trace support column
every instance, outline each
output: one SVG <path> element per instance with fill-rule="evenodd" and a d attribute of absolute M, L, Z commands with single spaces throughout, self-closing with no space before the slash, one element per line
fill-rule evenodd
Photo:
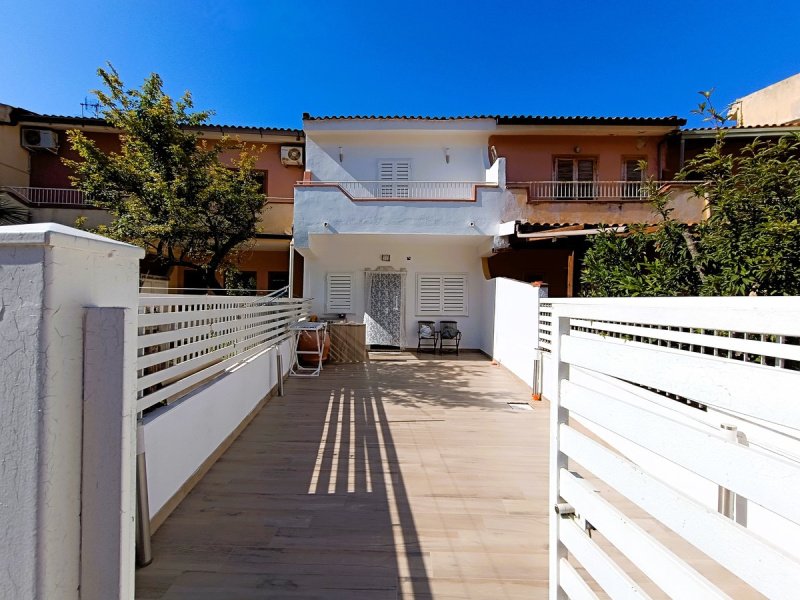
<path fill-rule="evenodd" d="M 0 454 L 3 458 L 3 480 L 0 488 L 0 560 L 5 575 L 0 580 L 0 597 L 42 599 L 48 598 L 71 599 L 101 597 L 90 593 L 96 572 L 85 553 L 86 570 L 81 574 L 81 534 L 92 532 L 85 550 L 117 556 L 116 589 L 101 589 L 104 598 L 133 598 L 133 513 L 126 508 L 133 499 L 135 444 L 133 436 L 135 392 L 129 377 L 135 377 L 136 310 L 138 302 L 138 268 L 144 252 L 138 248 L 54 223 L 0 227 L 0 378 Z M 84 413 L 84 348 L 87 307 L 117 307 L 114 339 L 108 337 L 103 319 L 92 321 L 100 333 L 98 351 L 107 353 L 102 362 L 117 365 L 113 373 L 94 373 L 108 394 L 93 397 L 98 413 Z M 107 531 L 96 526 L 96 514 L 81 502 L 85 499 L 105 498 L 117 513 L 119 527 Z M 93 472 L 87 466 L 102 460 L 101 451 L 117 456 L 105 472 L 117 471 L 114 477 L 83 477 Z M 95 427 L 111 429 L 100 437 Z M 86 446 L 93 438 L 98 444 Z"/>

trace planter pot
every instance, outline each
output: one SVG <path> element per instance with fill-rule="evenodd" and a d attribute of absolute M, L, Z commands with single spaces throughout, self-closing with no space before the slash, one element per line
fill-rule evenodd
<path fill-rule="evenodd" d="M 320 355 L 316 352 L 317 348 L 317 333 L 304 331 L 300 333 L 298 340 L 298 350 L 303 351 L 314 351 L 314 354 L 299 354 L 298 357 L 301 364 L 305 366 L 312 366 L 318 364 Z M 322 351 L 322 361 L 327 362 L 329 354 L 331 341 L 329 333 L 325 330 Z"/>

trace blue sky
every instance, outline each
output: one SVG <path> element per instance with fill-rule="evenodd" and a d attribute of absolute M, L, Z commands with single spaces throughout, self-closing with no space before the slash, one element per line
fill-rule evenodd
<path fill-rule="evenodd" d="M 198 108 L 215 110 L 214 123 L 298 127 L 304 110 L 313 114 L 499 114 L 689 116 L 701 90 L 716 87 L 715 100 L 720 105 L 800 71 L 800 4 L 797 0 L 704 2 L 607 1 L 603 2 L 406 1 L 401 3 L 275 0 L 149 0 L 129 1 L 0 0 L 3 28 L 0 45 L 0 102 L 54 114 L 80 114 L 80 101 L 97 85 L 96 68 L 111 60 L 129 86 L 138 85 L 149 72 L 159 72 L 173 95 L 191 89 Z"/>

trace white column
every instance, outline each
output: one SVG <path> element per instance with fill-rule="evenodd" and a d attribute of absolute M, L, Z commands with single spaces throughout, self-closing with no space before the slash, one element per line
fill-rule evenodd
<path fill-rule="evenodd" d="M 92 581 L 81 581 L 81 519 L 85 531 L 91 531 L 93 515 L 82 510 L 83 452 L 90 452 L 87 463 L 97 459 L 96 452 L 108 452 L 108 448 L 84 447 L 84 324 L 88 307 L 119 307 L 128 316 L 107 347 L 107 362 L 135 360 L 135 313 L 138 301 L 138 263 L 144 252 L 139 248 L 56 224 L 42 223 L 31 225 L 0 227 L 0 432 L 0 453 L 3 463 L 0 491 L 0 564 L 4 565 L 0 585 L 0 598 L 43 598 L 78 599 L 82 588 L 92 589 Z M 117 390 L 118 398 L 109 397 L 109 404 L 118 406 L 102 425 L 114 431 L 104 442 L 113 445 L 119 471 L 113 481 L 93 481 L 93 488 L 83 490 L 88 500 L 104 493 L 114 511 L 129 511 L 135 449 L 132 434 L 134 402 L 133 388 L 110 384 L 105 390 Z M 131 514 L 119 518 L 120 527 L 92 540 L 119 557 L 118 589 L 104 590 L 105 597 L 133 598 L 133 522 Z M 113 381 L 122 370 L 135 377 L 135 362 L 108 374 Z M 90 417 L 86 424 L 91 428 L 98 422 Z"/>

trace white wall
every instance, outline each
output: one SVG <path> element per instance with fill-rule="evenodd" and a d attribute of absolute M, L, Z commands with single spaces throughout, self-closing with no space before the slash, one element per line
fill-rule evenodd
<path fill-rule="evenodd" d="M 134 311 L 137 303 L 138 263 L 144 250 L 66 227 L 50 223 L 0 228 L 0 431 L 3 479 L 0 488 L 0 597 L 77 599 L 81 585 L 81 528 L 91 526 L 91 513 L 82 514 L 83 454 L 105 453 L 105 447 L 84 447 L 84 317 L 88 306 L 117 307 Z M 109 552 L 127 551 L 118 564 L 133 573 L 133 482 L 135 451 L 133 436 L 135 396 L 131 393 L 118 413 L 115 439 L 120 451 L 113 453 L 121 473 L 116 490 L 100 488 L 119 515 L 129 517 L 119 522 L 120 527 L 108 531 Z M 130 357 L 135 360 L 135 320 L 130 318 L 120 331 L 125 344 L 134 344 Z M 133 587 L 107 591 L 106 597 L 133 597 Z M 120 494 L 127 494 L 127 505 L 120 505 Z M 134 374 L 135 362 L 126 367 Z"/>
<path fill-rule="evenodd" d="M 474 236 L 345 235 L 329 234 L 312 237 L 311 250 L 300 250 L 304 257 L 304 295 L 313 298 L 312 313 L 325 316 L 325 294 L 326 272 L 354 272 L 354 312 L 347 317 L 363 323 L 365 304 L 365 270 L 386 267 L 406 270 L 406 347 L 417 347 L 417 320 L 457 319 L 463 335 L 460 347 L 475 349 L 484 347 L 484 320 L 493 318 L 487 303 L 491 287 L 482 274 L 481 255 L 490 243 L 490 238 Z M 468 273 L 468 316 L 449 315 L 431 316 L 416 316 L 416 273 Z M 391 262 L 381 262 L 381 254 L 390 254 Z"/>
<path fill-rule="evenodd" d="M 505 278 L 497 278 L 494 306 L 494 321 L 493 344 L 491 354 L 494 359 L 532 387 L 533 383 L 534 364 L 537 359 L 539 316 L 539 298 L 546 294 L 546 288 Z"/>
<path fill-rule="evenodd" d="M 298 249 L 309 246 L 309 236 L 317 234 L 418 234 L 465 236 L 496 236 L 499 227 L 514 200 L 510 193 L 501 188 L 479 188 L 477 201 L 471 202 L 377 200 L 353 202 L 336 187 L 296 188 L 295 215 L 295 244 Z"/>
<path fill-rule="evenodd" d="M 738 126 L 749 126 L 782 124 L 800 119 L 800 74 L 796 74 L 788 78 L 756 91 L 735 101 L 732 106 L 734 112 L 738 112 Z"/>
<path fill-rule="evenodd" d="M 300 186 L 295 189 L 294 233 L 296 247 L 308 247 L 310 235 L 329 232 L 346 233 L 433 234 L 495 236 L 500 223 L 518 215 L 520 211 L 513 196 L 505 190 L 505 160 L 501 158 L 490 165 L 488 154 L 488 139 L 495 127 L 494 119 L 476 119 L 445 121 L 403 120 L 357 120 L 306 121 L 306 168 L 311 174 L 311 182 L 374 181 L 378 179 L 378 164 L 381 159 L 410 159 L 412 163 L 411 181 L 479 182 L 498 186 L 494 188 L 478 188 L 476 201 L 362 200 L 352 201 L 336 187 Z M 446 161 L 445 148 L 451 160 Z M 329 222 L 328 231 L 322 226 Z"/>
<path fill-rule="evenodd" d="M 380 160 L 411 159 L 411 179 L 415 181 L 453 181 L 486 182 L 486 171 L 489 167 L 488 148 L 488 132 L 451 132 L 447 131 L 425 132 L 387 131 L 377 132 L 310 132 L 306 140 L 306 169 L 310 171 L 314 181 L 378 181 L 378 164 Z M 341 147 L 342 162 L 338 161 Z M 447 163 L 445 147 L 450 158 Z"/>
<path fill-rule="evenodd" d="M 151 519 L 239 425 L 277 383 L 276 350 L 272 349 L 255 356 L 177 402 L 147 415 L 143 422 L 147 468 L 150 511 Z M 284 375 L 290 367 L 291 343 L 287 340 L 279 345 L 283 360 Z"/>

